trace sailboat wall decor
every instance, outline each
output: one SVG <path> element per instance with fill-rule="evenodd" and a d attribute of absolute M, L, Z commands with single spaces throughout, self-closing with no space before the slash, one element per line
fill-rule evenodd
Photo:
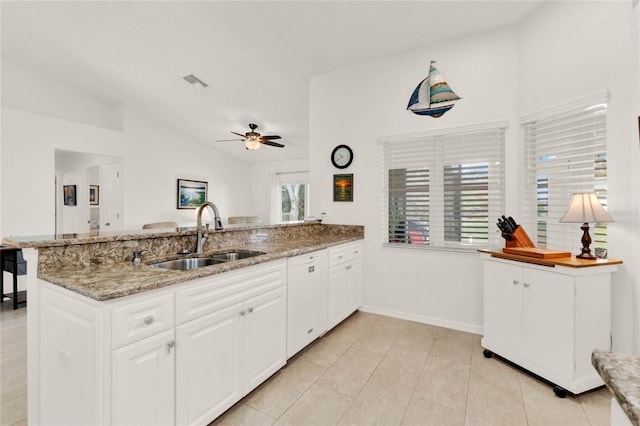
<path fill-rule="evenodd" d="M 440 73 L 434 66 L 435 61 L 430 61 L 429 75 L 418 84 L 411 96 L 408 104 L 407 109 L 417 115 L 426 115 L 436 118 L 441 116 L 446 112 L 453 108 L 455 101 L 461 99 L 449 86 Z"/>

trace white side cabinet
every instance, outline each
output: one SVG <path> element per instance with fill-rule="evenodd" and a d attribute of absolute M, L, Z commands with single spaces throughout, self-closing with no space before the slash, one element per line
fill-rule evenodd
<path fill-rule="evenodd" d="M 329 282 L 328 305 L 328 328 L 331 329 L 346 318 L 360 307 L 361 303 L 362 281 L 362 245 L 359 241 L 352 243 L 348 243 L 333 247 L 329 249 Z"/>
<path fill-rule="evenodd" d="M 579 268 L 558 266 L 550 267 L 487 257 L 484 261 L 484 335 L 482 342 L 487 357 L 495 353 L 555 384 L 554 390 L 558 396 L 564 396 L 567 391 L 577 394 L 602 385 L 602 380 L 590 363 L 592 350 L 610 348 L 610 274 L 617 269 L 614 265 Z"/>

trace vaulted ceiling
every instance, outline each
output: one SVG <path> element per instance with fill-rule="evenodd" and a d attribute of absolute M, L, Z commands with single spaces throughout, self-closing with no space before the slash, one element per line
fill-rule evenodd
<path fill-rule="evenodd" d="M 383 57 L 419 48 L 431 43 L 513 24 L 531 11 L 541 1 L 500 1 L 424 0 L 420 1 L 206 1 L 1 1 L 2 55 L 75 85 L 81 90 L 114 103 L 134 106 L 198 139 L 250 162 L 300 159 L 308 157 L 309 129 L 309 78 Z M 229 132 L 247 132 L 249 123 L 257 123 L 262 134 L 280 134 L 284 149 L 264 147 L 256 151 L 245 151 L 241 142 L 214 142 L 233 137 Z M 205 90 L 196 90 L 181 78 L 192 73 L 209 85 Z"/>

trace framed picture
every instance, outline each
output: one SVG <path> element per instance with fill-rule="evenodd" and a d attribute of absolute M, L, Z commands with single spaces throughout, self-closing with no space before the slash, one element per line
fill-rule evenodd
<path fill-rule="evenodd" d="M 76 194 L 76 185 L 64 185 L 63 188 L 63 195 L 64 205 L 67 206 L 75 206 L 77 205 Z"/>
<path fill-rule="evenodd" d="M 99 205 L 99 186 L 97 185 L 90 185 L 89 190 L 89 204 L 92 205 Z"/>
<path fill-rule="evenodd" d="M 343 201 L 352 202 L 353 200 L 353 174 L 335 174 L 333 177 L 333 202 L 339 202 Z"/>
<path fill-rule="evenodd" d="M 195 181 L 193 180 L 177 179 L 177 209 L 195 209 L 207 201 L 208 189 L 208 183 L 203 181 Z"/>

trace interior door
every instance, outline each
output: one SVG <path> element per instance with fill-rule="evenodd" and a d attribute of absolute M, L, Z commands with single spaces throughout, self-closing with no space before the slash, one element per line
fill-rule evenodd
<path fill-rule="evenodd" d="M 108 231 L 118 231 L 122 230 L 124 220 L 123 213 L 123 189 L 121 167 L 120 162 L 105 165 L 104 194 L 104 204 L 103 208 L 104 216 L 101 229 Z"/>

